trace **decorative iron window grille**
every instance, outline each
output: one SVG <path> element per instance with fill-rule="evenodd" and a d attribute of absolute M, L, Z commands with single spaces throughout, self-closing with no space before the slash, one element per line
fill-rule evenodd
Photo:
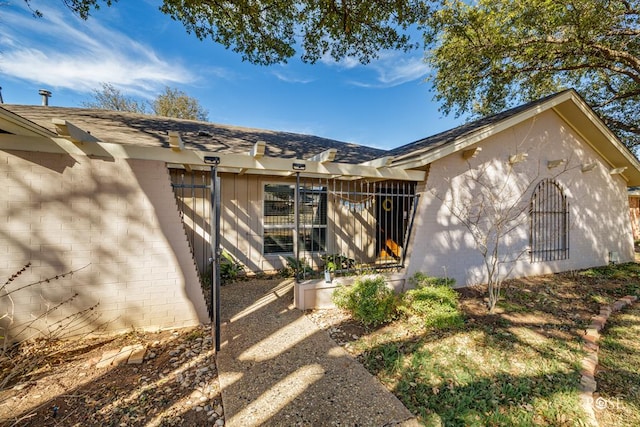
<path fill-rule="evenodd" d="M 562 188 L 557 182 L 551 179 L 544 179 L 537 184 L 531 199 L 531 209 L 530 218 L 531 222 L 530 235 L 530 244 L 531 262 L 537 262 L 561 260 L 569 258 L 569 204 Z"/>
<path fill-rule="evenodd" d="M 263 254 L 294 253 L 295 217 L 295 184 L 264 184 L 264 203 Z M 327 204 L 327 187 L 305 183 L 300 187 L 299 214 L 300 233 L 299 238 L 300 250 L 311 252 L 326 252 Z"/>

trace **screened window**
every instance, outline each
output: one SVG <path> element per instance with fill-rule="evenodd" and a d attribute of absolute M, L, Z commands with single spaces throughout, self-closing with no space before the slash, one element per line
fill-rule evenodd
<path fill-rule="evenodd" d="M 264 228 L 263 239 L 264 245 L 263 250 L 265 254 L 288 253 L 294 253 L 295 217 L 295 184 L 265 184 L 264 189 Z M 302 185 L 300 189 L 299 212 L 300 229 L 299 240 L 300 250 L 318 252 L 324 252 L 326 247 L 327 201 L 327 191 L 325 186 Z"/>
<path fill-rule="evenodd" d="M 539 182 L 533 193 L 531 201 L 531 224 L 530 239 L 531 261 L 536 262 L 569 259 L 569 206 L 565 195 L 559 184 L 549 178 Z"/>

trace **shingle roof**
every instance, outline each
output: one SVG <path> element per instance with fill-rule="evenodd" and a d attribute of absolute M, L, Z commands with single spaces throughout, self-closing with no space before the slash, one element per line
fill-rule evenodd
<path fill-rule="evenodd" d="M 544 103 L 550 99 L 559 96 L 567 90 L 511 109 L 467 123 L 458 127 L 439 133 L 396 148 L 391 150 L 386 154 L 399 158 L 424 153 L 442 147 L 468 135 L 487 127 L 491 126 L 501 121 L 517 114 L 528 110 Z"/>
<path fill-rule="evenodd" d="M 310 135 L 267 130 L 255 129 L 203 122 L 107 110 L 3 104 L 2 107 L 53 132 L 55 128 L 51 119 L 64 119 L 106 143 L 128 144 L 169 147 L 169 131 L 178 131 L 187 149 L 217 152 L 240 153 L 249 151 L 257 141 L 266 142 L 266 155 L 276 157 L 305 159 L 330 148 L 337 148 L 336 162 L 357 163 L 384 156 L 387 151 Z"/>

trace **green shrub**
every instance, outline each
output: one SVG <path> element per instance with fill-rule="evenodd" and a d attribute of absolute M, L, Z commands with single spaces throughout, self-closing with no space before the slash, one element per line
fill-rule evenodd
<path fill-rule="evenodd" d="M 376 326 L 382 324 L 392 321 L 397 315 L 398 298 L 391 288 L 387 288 L 384 278 L 379 276 L 374 278 L 364 278 L 356 280 L 352 286 L 340 286 L 335 289 L 332 296 L 334 302 L 337 306 L 350 312 L 355 319 L 366 325 Z"/>
<path fill-rule="evenodd" d="M 464 318 L 458 307 L 459 294 L 451 287 L 456 282 L 452 279 L 436 278 L 426 276 L 421 273 L 417 273 L 410 279 L 410 283 L 416 287 L 404 293 L 403 299 L 399 311 L 409 317 L 418 317 L 426 327 L 441 328 L 456 328 L 461 327 L 464 323 Z"/>
<path fill-rule="evenodd" d="M 287 265 L 280 269 L 279 272 L 280 276 L 285 277 L 295 277 L 297 272 L 298 279 L 304 279 L 302 278 L 312 277 L 315 273 L 312 267 L 308 263 L 306 259 L 297 259 L 292 256 L 286 256 L 286 263 Z"/>
<path fill-rule="evenodd" d="M 230 253 L 225 250 L 223 250 L 221 254 L 220 265 L 220 274 L 221 282 L 226 284 L 235 280 L 240 274 L 244 272 L 244 268 L 242 264 L 233 257 Z"/>

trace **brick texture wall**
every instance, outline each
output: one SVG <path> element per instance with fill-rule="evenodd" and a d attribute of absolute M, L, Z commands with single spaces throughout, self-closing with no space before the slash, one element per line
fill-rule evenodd
<path fill-rule="evenodd" d="M 435 276 L 455 277 L 458 286 L 486 283 L 486 270 L 471 231 L 450 211 L 476 202 L 479 183 L 493 189 L 495 199 L 484 208 L 487 218 L 503 207 L 515 206 L 523 213 L 516 227 L 501 241 L 500 250 L 502 275 L 523 276 L 585 268 L 608 264 L 610 251 L 617 252 L 621 261 L 633 261 L 633 247 L 626 184 L 621 176 L 608 174 L 611 166 L 556 114 L 550 111 L 493 136 L 481 143 L 482 151 L 469 161 L 464 160 L 461 153 L 453 154 L 433 163 L 420 201 L 410 255 L 408 270 L 409 276 L 419 271 Z M 530 221 L 528 211 L 532 192 L 536 183 L 545 178 L 555 179 L 565 191 L 569 205 L 569 258 L 565 260 L 541 262 L 531 262 L 529 254 Z M 518 153 L 529 154 L 523 162 L 509 165 L 509 157 Z M 566 163 L 552 169 L 548 168 L 548 161 L 565 159 Z M 596 167 L 588 172 L 582 172 L 582 164 L 596 163 Z M 469 177 L 482 171 L 482 180 Z"/>

